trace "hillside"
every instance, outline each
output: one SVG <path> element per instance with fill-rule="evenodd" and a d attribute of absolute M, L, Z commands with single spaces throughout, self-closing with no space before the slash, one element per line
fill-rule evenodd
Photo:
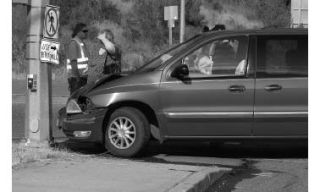
<path fill-rule="evenodd" d="M 87 43 L 89 47 L 94 45 L 96 32 L 100 29 L 109 28 L 114 32 L 116 41 L 122 49 L 123 53 L 122 62 L 125 70 L 133 70 L 140 66 L 148 60 L 168 48 L 168 33 L 167 24 L 163 18 L 163 6 L 180 5 L 180 0 L 71 0 L 51 0 L 51 4 L 60 6 L 60 29 L 59 34 L 61 45 L 60 66 L 55 66 L 54 73 L 59 76 L 65 74 L 65 46 L 69 42 L 73 26 L 78 22 L 83 22 L 88 24 L 91 28 Z M 189 38 L 200 32 L 206 24 L 210 29 L 216 24 L 222 24 L 226 25 L 227 29 L 240 29 L 270 27 L 288 27 L 290 22 L 290 1 L 286 0 L 186 0 L 186 38 Z M 27 32 L 27 8 L 19 5 L 12 8 L 12 28 L 13 34 L 12 38 L 13 50 L 12 69 L 14 74 L 25 73 L 26 69 L 25 52 L 25 36 Z M 176 26 L 173 30 L 173 36 L 174 44 L 178 43 L 179 39 L 179 22 L 176 20 Z"/>

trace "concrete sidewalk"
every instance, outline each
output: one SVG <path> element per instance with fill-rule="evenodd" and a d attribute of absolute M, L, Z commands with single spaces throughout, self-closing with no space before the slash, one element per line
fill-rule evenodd
<path fill-rule="evenodd" d="M 13 192 L 32 192 L 36 191 L 49 192 L 89 192 L 87 191 L 96 192 L 115 192 L 158 192 L 195 191 L 199 192 L 203 191 L 216 180 L 224 174 L 231 170 L 214 167 L 181 165 L 143 162 L 137 160 L 133 160 L 106 158 L 99 157 L 86 160 L 68 161 L 43 162 L 39 164 L 31 164 L 27 167 L 22 169 L 13 170 Z"/>

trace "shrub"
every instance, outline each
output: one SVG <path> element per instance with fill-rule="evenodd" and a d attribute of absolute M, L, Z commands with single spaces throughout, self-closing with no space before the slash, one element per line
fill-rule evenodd
<path fill-rule="evenodd" d="M 274 28 L 283 27 L 289 27 L 290 25 L 290 8 L 286 2 L 285 0 L 259 0 L 256 5 L 257 14 L 259 19 L 264 23 L 264 26 L 269 27 L 276 27 Z"/>

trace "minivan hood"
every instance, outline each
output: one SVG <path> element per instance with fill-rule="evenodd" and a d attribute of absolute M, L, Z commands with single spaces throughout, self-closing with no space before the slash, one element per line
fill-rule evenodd
<path fill-rule="evenodd" d="M 88 97 L 98 94 L 104 94 L 109 92 L 118 91 L 128 91 L 132 89 L 145 87 L 149 85 L 152 85 L 159 84 L 161 77 L 162 72 L 161 70 L 157 71 L 158 70 L 150 72 L 134 73 L 130 74 L 126 73 L 120 73 L 111 75 L 107 75 L 93 83 L 88 84 L 78 90 L 74 93 L 72 95 L 70 98 L 77 98 L 80 96 L 90 96 Z"/>
<path fill-rule="evenodd" d="M 87 94 L 87 96 L 91 96 L 99 94 L 107 94 L 115 92 L 133 92 L 139 90 L 146 90 L 150 88 L 150 84 L 152 86 L 159 84 L 161 77 L 162 71 L 158 70 L 159 71 L 155 70 L 156 71 L 144 72 L 138 73 L 138 72 L 128 75 L 123 75 L 121 74 L 117 76 L 112 76 L 106 79 L 99 84 L 101 85 L 94 86 Z"/>
<path fill-rule="evenodd" d="M 70 97 L 71 98 L 77 98 L 81 95 L 85 95 L 96 88 L 100 86 L 106 84 L 104 83 L 110 82 L 123 77 L 128 76 L 128 73 L 118 73 L 116 74 L 106 75 L 94 82 L 87 84 L 73 93 Z"/>

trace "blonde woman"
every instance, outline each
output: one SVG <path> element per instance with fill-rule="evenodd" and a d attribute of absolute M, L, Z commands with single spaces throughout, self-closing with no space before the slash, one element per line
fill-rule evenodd
<path fill-rule="evenodd" d="M 119 46 L 115 44 L 113 38 L 114 40 L 113 34 L 110 30 L 106 29 L 100 31 L 96 37 L 95 41 L 92 46 L 90 50 L 91 52 L 90 56 L 91 55 L 89 71 L 89 79 L 88 81 L 92 82 L 97 80 L 104 76 L 105 75 L 110 75 L 112 74 L 121 72 L 121 52 Z"/>

